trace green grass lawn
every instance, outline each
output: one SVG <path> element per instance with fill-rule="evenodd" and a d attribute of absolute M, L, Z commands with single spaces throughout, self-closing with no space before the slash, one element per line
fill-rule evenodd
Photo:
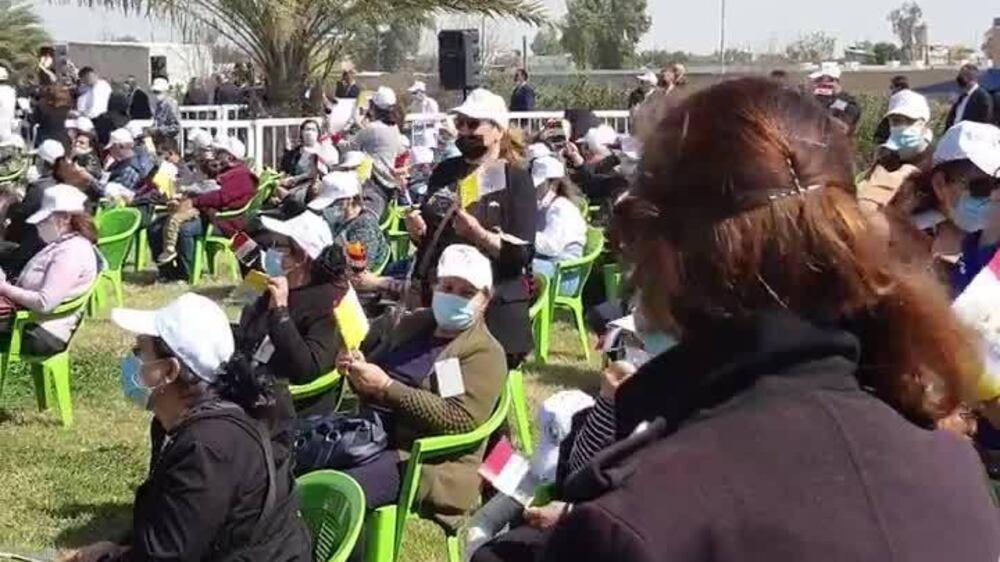
<path fill-rule="evenodd" d="M 121 395 L 118 379 L 120 358 L 131 344 L 131 338 L 110 323 L 107 312 L 86 320 L 72 347 L 72 385 L 75 426 L 63 430 L 54 411 L 37 412 L 28 372 L 16 367 L 12 370 L 0 411 L 0 550 L 30 553 L 78 546 L 115 535 L 129 525 L 134 488 L 141 482 L 147 469 L 149 414 L 136 410 Z M 546 396 L 565 388 L 597 389 L 596 356 L 588 367 L 569 324 L 557 323 L 553 336 L 553 352 L 547 365 L 526 365 L 526 389 L 533 410 Z M 443 537 L 435 526 L 421 521 L 411 523 L 404 541 L 401 559 L 407 561 L 445 560 Z M 145 275 L 126 285 L 126 306 L 154 309 L 187 290 L 184 284 L 152 285 Z M 237 307 L 229 300 L 230 287 L 206 283 L 197 291 L 225 304 L 234 316 Z"/>

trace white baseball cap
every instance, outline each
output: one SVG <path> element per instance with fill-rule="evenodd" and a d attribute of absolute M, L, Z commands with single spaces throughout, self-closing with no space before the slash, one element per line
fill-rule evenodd
<path fill-rule="evenodd" d="M 949 129 L 941 138 L 934 153 L 933 162 L 935 166 L 947 162 L 959 160 L 970 160 L 985 173 L 994 177 L 1000 176 L 1000 128 L 993 125 L 967 121 L 962 121 Z"/>
<path fill-rule="evenodd" d="M 411 149 L 411 160 L 413 165 L 433 164 L 434 160 L 434 152 L 430 147 L 424 146 L 418 146 Z"/>
<path fill-rule="evenodd" d="M 842 70 L 839 64 L 836 62 L 827 61 L 821 63 L 820 68 L 809 75 L 809 80 L 816 80 L 822 77 L 827 76 L 839 80 L 842 74 Z"/>
<path fill-rule="evenodd" d="M 489 259 L 473 246 L 462 244 L 453 244 L 444 249 L 439 260 L 437 268 L 437 278 L 456 277 L 466 280 L 478 290 L 488 289 L 492 287 L 493 275 Z"/>
<path fill-rule="evenodd" d="M 213 141 L 211 147 L 217 151 L 225 152 L 240 160 L 244 159 L 246 155 L 246 147 L 238 138 L 220 134 Z"/>
<path fill-rule="evenodd" d="M 381 109 L 387 109 L 397 104 L 397 97 L 393 89 L 385 86 L 380 86 L 372 97 L 370 102 Z"/>
<path fill-rule="evenodd" d="M 5 66 L 1 65 L 0 66 L 0 81 L 4 81 L 9 80 L 9 74 L 8 70 Z"/>
<path fill-rule="evenodd" d="M 54 164 L 57 159 L 65 156 L 65 148 L 60 142 L 50 139 L 42 142 L 40 146 L 33 152 L 35 154 L 48 164 Z"/>
<path fill-rule="evenodd" d="M 637 79 L 640 81 L 651 84 L 658 84 L 658 79 L 655 73 L 651 70 L 647 70 L 647 71 L 637 76 Z"/>
<path fill-rule="evenodd" d="M 31 224 L 37 224 L 48 218 L 54 213 L 60 212 L 69 213 L 81 213 L 85 212 L 86 195 L 79 189 L 66 184 L 58 184 L 44 189 L 42 204 L 39 210 L 27 218 L 26 223 Z"/>
<path fill-rule="evenodd" d="M 201 128 L 194 128 L 189 131 L 188 141 L 194 150 L 210 148 L 213 142 L 212 136 L 210 132 Z"/>
<path fill-rule="evenodd" d="M 157 310 L 140 310 L 117 308 L 112 310 L 111 318 L 119 327 L 134 334 L 160 338 L 183 365 L 202 381 L 213 383 L 218 379 L 222 365 L 231 358 L 235 348 L 234 340 L 229 320 L 221 307 L 210 299 L 194 293 L 185 293 L 164 307 Z"/>
<path fill-rule="evenodd" d="M 365 153 L 358 151 L 349 151 L 344 154 L 337 167 L 344 170 L 351 170 L 357 168 L 362 165 L 366 157 Z"/>
<path fill-rule="evenodd" d="M 565 164 L 553 156 L 543 156 L 533 161 L 531 165 L 531 173 L 535 187 L 539 186 L 547 180 L 561 178 L 565 177 L 566 173 Z"/>
<path fill-rule="evenodd" d="M 152 82 L 151 91 L 155 93 L 164 92 L 168 91 L 170 87 L 169 83 L 167 79 L 162 77 L 156 77 Z"/>
<path fill-rule="evenodd" d="M 588 130 L 581 140 L 590 147 L 605 146 L 605 147 L 613 145 L 618 142 L 618 135 L 616 131 L 608 125 L 602 124 Z"/>
<path fill-rule="evenodd" d="M 889 105 L 888 110 L 885 116 L 895 115 L 899 115 L 907 117 L 911 119 L 929 121 L 931 114 L 929 105 L 925 96 L 911 90 L 902 90 L 893 95 L 889 99 Z"/>
<path fill-rule="evenodd" d="M 92 133 L 95 131 L 95 127 L 91 119 L 85 116 L 79 116 L 75 121 L 75 128 L 80 131 L 84 133 Z"/>
<path fill-rule="evenodd" d="M 145 131 L 143 125 L 136 120 L 132 120 L 125 125 L 125 129 L 132 135 L 133 139 L 136 139 L 145 136 Z"/>
<path fill-rule="evenodd" d="M 318 211 L 326 208 L 336 201 L 357 196 L 361 192 L 359 180 L 357 174 L 351 171 L 334 171 L 323 176 L 319 192 L 317 196 L 307 204 L 309 208 Z"/>
<path fill-rule="evenodd" d="M 461 105 L 452 109 L 449 113 L 459 114 L 472 119 L 493 121 L 500 129 L 507 129 L 509 122 L 509 116 L 506 103 L 503 98 L 483 88 L 479 88 L 472 91 Z"/>
<path fill-rule="evenodd" d="M 316 259 L 326 247 L 333 243 L 332 235 L 328 224 L 318 215 L 310 211 L 305 211 L 293 218 L 285 221 L 265 216 L 260 218 L 263 227 L 270 231 L 287 237 L 294 241 L 310 258 Z"/>
<path fill-rule="evenodd" d="M 526 154 L 529 161 L 548 156 L 552 156 L 553 154 L 549 146 L 544 143 L 535 143 L 528 146 Z"/>
<path fill-rule="evenodd" d="M 119 128 L 110 133 L 108 144 L 105 147 L 105 151 L 115 145 L 127 145 L 131 146 L 134 145 L 135 139 L 132 133 L 128 130 L 124 128 Z"/>
<path fill-rule="evenodd" d="M 408 87 L 408 92 L 412 93 L 419 92 L 426 92 L 426 84 L 422 81 L 415 81 L 412 86 Z"/>

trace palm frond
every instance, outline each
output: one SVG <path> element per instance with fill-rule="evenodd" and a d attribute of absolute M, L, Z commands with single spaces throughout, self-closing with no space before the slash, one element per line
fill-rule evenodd
<path fill-rule="evenodd" d="M 29 2 L 18 0 L 0 0 L 0 62 L 9 65 L 16 74 L 23 74 L 34 66 L 38 49 L 49 42 L 49 37 L 42 24 L 41 20 L 34 12 Z"/>

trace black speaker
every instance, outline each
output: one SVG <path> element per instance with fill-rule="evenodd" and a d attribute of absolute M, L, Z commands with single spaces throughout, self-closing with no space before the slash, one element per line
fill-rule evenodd
<path fill-rule="evenodd" d="M 480 40 L 478 30 L 472 29 L 464 30 L 446 30 L 440 31 L 438 36 L 439 68 L 439 81 L 442 88 L 449 90 L 460 90 L 480 86 Z"/>

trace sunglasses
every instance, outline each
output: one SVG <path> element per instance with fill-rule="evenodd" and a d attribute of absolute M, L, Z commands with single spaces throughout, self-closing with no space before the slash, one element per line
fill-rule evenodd
<path fill-rule="evenodd" d="M 455 123 L 457 129 L 466 128 L 470 130 L 475 130 L 479 128 L 482 123 L 482 121 L 478 119 L 474 119 L 466 117 L 460 115 L 456 116 Z"/>

